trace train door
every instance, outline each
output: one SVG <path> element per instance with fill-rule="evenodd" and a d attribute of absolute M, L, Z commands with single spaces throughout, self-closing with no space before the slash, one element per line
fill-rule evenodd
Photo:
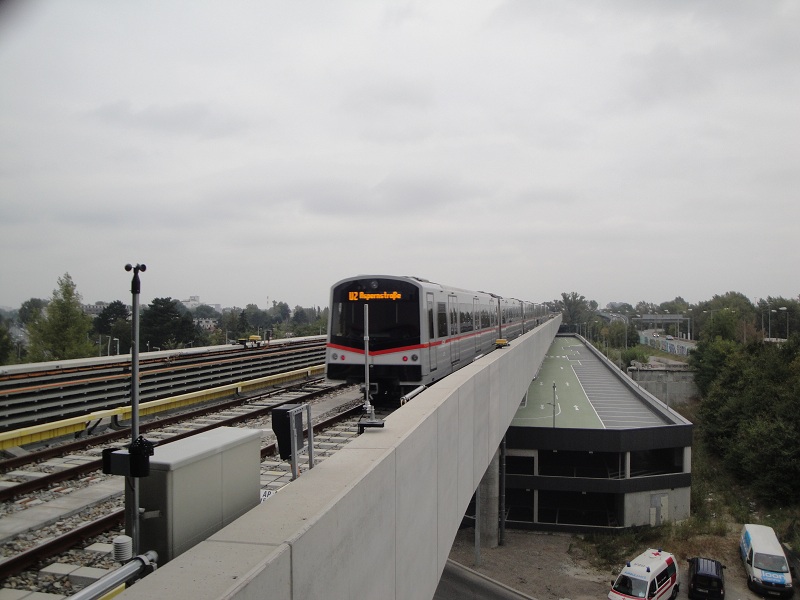
<path fill-rule="evenodd" d="M 479 353 L 481 347 L 480 342 L 481 335 L 476 332 L 480 331 L 480 309 L 477 298 L 473 298 L 472 315 L 473 330 L 474 350 L 475 354 Z"/>
<path fill-rule="evenodd" d="M 437 369 L 437 356 L 438 348 L 432 344 L 436 337 L 437 329 L 435 321 L 436 319 L 436 315 L 434 311 L 434 295 L 431 291 L 426 294 L 426 304 L 428 320 L 428 344 L 429 366 L 431 373 Z"/>
<path fill-rule="evenodd" d="M 458 316 L 459 312 L 458 299 L 456 295 L 448 295 L 449 332 L 450 340 L 449 340 L 451 364 L 455 364 L 459 362 L 460 358 L 459 344 L 457 338 L 460 331 L 459 326 L 459 321 Z"/>

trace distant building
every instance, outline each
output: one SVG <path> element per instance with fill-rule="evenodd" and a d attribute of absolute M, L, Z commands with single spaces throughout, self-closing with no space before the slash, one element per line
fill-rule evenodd
<path fill-rule="evenodd" d="M 198 327 L 206 331 L 213 331 L 218 327 L 218 323 L 217 319 L 209 318 L 197 318 L 192 322 Z"/>
<path fill-rule="evenodd" d="M 210 304 L 201 302 L 200 297 L 192 295 L 194 296 L 190 296 L 188 300 L 183 300 L 179 301 L 189 310 L 193 310 L 202 305 L 210 306 L 218 312 L 222 313 L 222 309 L 220 304 Z"/>
<path fill-rule="evenodd" d="M 99 301 L 91 304 L 82 305 L 83 312 L 88 315 L 95 317 L 99 315 L 110 303 Z"/>
<path fill-rule="evenodd" d="M 186 308 L 190 310 L 195 309 L 202 304 L 199 296 L 190 296 L 188 300 L 181 300 L 181 302 Z"/>

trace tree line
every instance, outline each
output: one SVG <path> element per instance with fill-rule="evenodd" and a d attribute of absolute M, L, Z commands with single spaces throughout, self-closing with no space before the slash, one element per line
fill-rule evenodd
<path fill-rule="evenodd" d="M 130 307 L 118 299 L 110 303 L 94 318 L 84 313 L 82 299 L 70 274 L 59 277 L 51 298 L 47 300 L 32 298 L 22 303 L 18 310 L 0 315 L 0 364 L 50 361 L 129 353 L 132 342 Z M 139 326 L 140 352 L 235 343 L 238 338 L 259 335 L 265 338 L 324 334 L 327 324 L 328 309 L 295 307 L 293 311 L 285 302 L 274 301 L 269 309 L 261 309 L 255 304 L 219 311 L 205 304 L 190 310 L 181 302 L 170 297 L 156 298 L 148 305 L 141 307 Z"/>

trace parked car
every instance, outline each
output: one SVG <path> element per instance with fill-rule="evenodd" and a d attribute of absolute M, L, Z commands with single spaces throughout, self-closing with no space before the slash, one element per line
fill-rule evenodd
<path fill-rule="evenodd" d="M 688 559 L 689 564 L 688 573 L 688 595 L 690 599 L 724 599 L 724 572 L 725 566 L 715 559 L 698 557 Z"/>
<path fill-rule="evenodd" d="M 627 563 L 617 578 L 612 584 L 612 588 L 608 595 L 608 600 L 628 600 L 632 597 L 659 600 L 674 599 L 679 593 L 679 576 L 677 564 L 675 558 L 671 553 L 658 549 L 648 549 L 643 553 Z"/>
<path fill-rule="evenodd" d="M 767 526 L 756 524 L 744 524 L 740 541 L 740 551 L 748 581 L 748 588 L 760 594 L 778 596 L 791 597 L 794 591 L 791 574 L 784 551 L 773 529 Z"/>

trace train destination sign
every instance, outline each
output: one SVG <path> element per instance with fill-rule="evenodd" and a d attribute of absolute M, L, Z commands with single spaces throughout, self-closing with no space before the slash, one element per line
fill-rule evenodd
<path fill-rule="evenodd" d="M 380 300 L 387 300 L 396 301 L 402 299 L 402 294 L 398 291 L 374 293 L 368 293 L 361 291 L 350 291 L 348 294 L 348 300 L 351 301 Z"/>

